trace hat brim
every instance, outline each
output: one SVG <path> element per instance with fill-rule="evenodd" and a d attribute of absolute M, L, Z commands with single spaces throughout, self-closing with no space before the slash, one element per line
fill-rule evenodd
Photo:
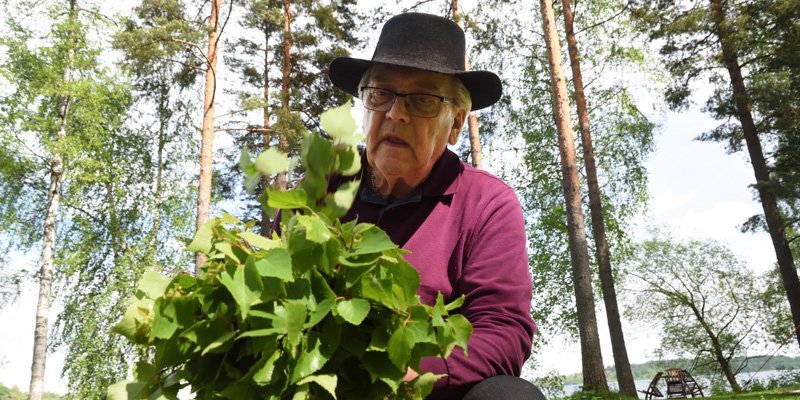
<path fill-rule="evenodd" d="M 358 98 L 358 85 L 364 73 L 373 65 L 378 64 L 393 65 L 452 75 L 460 80 L 469 92 L 472 102 L 471 110 L 479 110 L 487 107 L 497 102 L 502 97 L 502 85 L 498 76 L 490 71 L 441 71 L 417 65 L 407 65 L 403 63 L 391 63 L 345 57 L 340 57 L 333 60 L 329 67 L 329 75 L 332 83 L 337 87 L 346 91 Z"/>

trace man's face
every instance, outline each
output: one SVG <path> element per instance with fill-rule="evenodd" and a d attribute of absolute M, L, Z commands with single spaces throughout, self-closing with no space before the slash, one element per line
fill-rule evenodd
<path fill-rule="evenodd" d="M 434 117 L 421 117 L 410 114 L 404 97 L 398 97 L 388 111 L 373 111 L 364 109 L 363 130 L 366 134 L 366 148 L 369 165 L 387 179 L 396 179 L 414 187 L 420 184 L 429 174 L 434 164 L 442 154 L 447 143 L 455 144 L 467 113 L 454 105 L 443 104 L 438 115 Z M 375 87 L 402 94 L 412 93 L 419 94 L 430 94 L 452 98 L 455 94 L 454 78 L 447 75 L 412 69 L 380 65 L 372 66 L 369 80 L 366 86 Z"/>

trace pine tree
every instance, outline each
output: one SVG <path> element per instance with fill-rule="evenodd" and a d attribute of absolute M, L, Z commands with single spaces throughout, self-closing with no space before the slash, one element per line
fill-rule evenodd
<path fill-rule="evenodd" d="M 559 39 L 555 24 L 553 5 L 550 0 L 540 0 L 540 6 L 543 19 L 544 35 L 549 63 L 552 89 L 553 112 L 557 129 L 565 203 L 567 211 L 567 223 L 574 290 L 576 301 L 578 324 L 580 335 L 584 389 L 604 392 L 608 390 L 600 348 L 588 255 L 588 250 L 584 228 L 574 141 L 569 112 L 568 95 L 565 76 L 561 60 L 561 53 Z"/>
<path fill-rule="evenodd" d="M 204 93 L 203 116 L 200 158 L 199 162 L 200 168 L 198 190 L 196 230 L 199 230 L 209 220 L 211 201 L 211 189 L 214 130 L 214 109 L 216 92 L 217 76 L 218 41 L 221 32 L 220 15 L 221 0 L 211 0 L 210 15 L 208 22 L 208 49 L 205 55 L 206 64 Z M 195 275 L 199 275 L 201 265 L 206 261 L 202 253 L 196 253 Z"/>
<path fill-rule="evenodd" d="M 797 219 L 785 217 L 797 200 L 780 198 L 762 143 L 772 136 L 781 144 L 794 133 L 793 128 L 786 129 L 785 121 L 797 121 L 796 113 L 774 108 L 766 98 L 791 99 L 788 82 L 792 74 L 797 75 L 797 64 L 787 60 L 796 59 L 789 49 L 796 48 L 793 39 L 798 37 L 797 29 L 792 27 L 792 16 L 800 15 L 797 4 L 791 1 L 774 3 L 767 1 L 748 2 L 711 0 L 676 4 L 664 1 L 641 3 L 634 11 L 650 30 L 651 38 L 666 41 L 660 50 L 673 80 L 672 84 L 665 92 L 665 98 L 672 108 L 679 109 L 687 105 L 692 92 L 690 86 L 697 77 L 709 77 L 716 89 L 704 108 L 716 118 L 728 121 L 711 131 L 700 135 L 701 140 L 725 141 L 732 152 L 746 147 L 756 180 L 755 188 L 764 211 L 763 220 L 759 217 L 750 220 L 746 226 L 759 225 L 765 226 L 770 235 L 795 326 L 800 326 L 800 281 L 790 245 L 790 236 Z M 778 70 L 782 70 L 785 76 L 767 74 L 777 54 L 781 54 Z M 797 103 L 790 100 L 786 103 L 790 111 Z M 725 73 L 707 71 L 723 68 Z M 762 15 L 761 8 L 771 11 Z M 776 176 L 792 176 L 790 172 Z M 787 334 L 795 328 L 786 327 Z M 796 337 L 800 346 L 800 331 Z M 778 84 L 766 83 L 774 79 Z"/>
<path fill-rule="evenodd" d="M 248 147 L 255 153 L 274 146 L 289 154 L 297 154 L 303 132 L 318 129 L 318 118 L 323 110 L 345 102 L 348 95 L 332 86 L 327 78 L 327 67 L 334 57 L 349 55 L 347 49 L 358 45 L 355 35 L 356 22 L 362 16 L 354 10 L 355 2 L 350 0 L 333 2 L 257 0 L 241 2 L 245 13 L 239 23 L 247 32 L 230 43 L 235 50 L 224 61 L 239 73 L 240 89 L 233 91 L 239 98 L 238 120 L 226 129 L 233 131 L 236 145 L 227 156 L 229 164 L 238 164 L 239 148 Z M 250 206 L 247 217 L 261 221 L 260 228 L 264 234 L 271 228 L 270 214 L 257 204 L 253 196 L 248 196 Z M 223 187 L 225 197 L 233 198 L 239 195 L 235 186 L 240 182 L 238 166 L 225 170 Z M 276 185 L 285 185 L 286 176 L 280 176 Z M 259 185 L 263 187 L 273 183 L 265 178 Z"/>
<path fill-rule="evenodd" d="M 628 358 L 614 284 L 614 278 L 611 263 L 609 245 L 606 238 L 606 231 L 596 165 L 592 142 L 589 115 L 580 63 L 580 58 L 574 26 L 574 15 L 571 7 L 570 0 L 562 0 L 565 29 L 575 94 L 588 188 L 589 195 L 592 230 L 599 273 L 611 340 L 616 373 L 621 393 L 630 397 L 637 397 L 637 392 Z"/>

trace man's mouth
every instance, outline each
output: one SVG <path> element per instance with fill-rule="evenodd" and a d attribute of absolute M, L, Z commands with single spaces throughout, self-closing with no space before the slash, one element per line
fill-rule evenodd
<path fill-rule="evenodd" d="M 408 144 L 404 140 L 397 136 L 391 135 L 387 135 L 383 138 L 383 142 L 390 145 L 399 146 L 408 146 Z"/>

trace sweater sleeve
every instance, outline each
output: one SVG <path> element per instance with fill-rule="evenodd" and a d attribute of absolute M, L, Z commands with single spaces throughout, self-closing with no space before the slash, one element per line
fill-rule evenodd
<path fill-rule="evenodd" d="M 507 187 L 483 207 L 465 247 L 465 260 L 454 295 L 465 295 L 465 302 L 460 311 L 473 324 L 473 333 L 469 342 L 466 356 L 458 346 L 448 359 L 434 358 L 422 359 L 421 371 L 449 375 L 438 381 L 429 399 L 444 399 L 459 398 L 474 384 L 488 377 L 498 375 L 519 375 L 523 365 L 530 353 L 535 326 L 530 313 L 532 290 L 527 257 L 526 234 L 521 206 L 512 189 Z"/>

